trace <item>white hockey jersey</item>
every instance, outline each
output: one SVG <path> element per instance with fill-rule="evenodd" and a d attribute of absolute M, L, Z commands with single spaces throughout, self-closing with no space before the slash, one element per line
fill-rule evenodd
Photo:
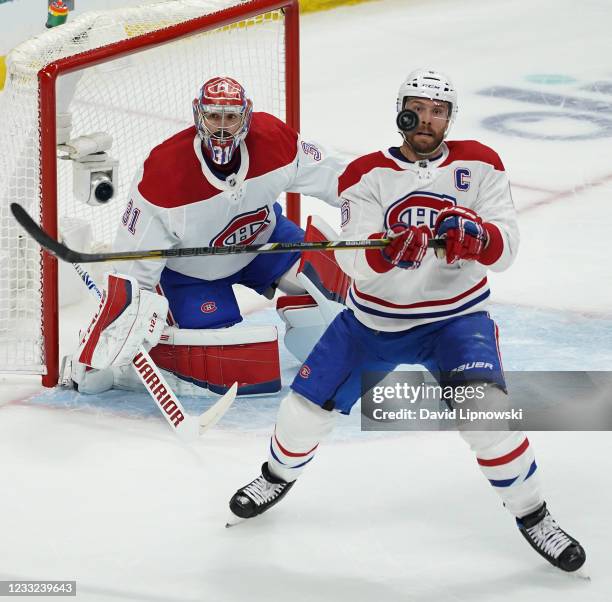
<path fill-rule="evenodd" d="M 342 204 L 342 240 L 366 239 L 375 233 L 384 232 L 392 225 L 401 222 L 411 225 L 426 225 L 433 229 L 439 210 L 451 206 L 462 206 L 472 209 L 482 217 L 490 236 L 490 242 L 482 259 L 486 265 L 478 261 L 462 261 L 449 265 L 429 248 L 420 267 L 414 270 L 390 269 L 376 249 L 337 252 L 336 257 L 340 265 L 354 280 L 347 298 L 347 305 L 361 322 L 373 329 L 385 331 L 405 330 L 423 324 L 482 310 L 490 294 L 486 270 L 503 271 L 513 262 L 519 243 L 519 233 L 508 180 L 499 156 L 491 149 L 475 141 L 456 141 L 444 143 L 439 157 L 414 163 L 402 158 L 397 149 L 390 149 L 361 157 L 349 164 L 339 180 L 339 192 Z"/>
<path fill-rule="evenodd" d="M 252 117 L 249 133 L 240 146 L 240 165 L 236 174 L 223 181 L 211 171 L 202 154 L 200 139 L 194 126 L 182 131 L 153 149 L 134 179 L 129 200 L 115 239 L 115 249 L 123 251 L 153 249 L 266 243 L 277 225 L 273 205 L 284 191 L 306 193 L 339 207 L 338 178 L 347 162 L 327 153 L 318 145 L 302 141 L 297 132 L 272 115 L 255 112 Z M 151 289 L 157 284 L 164 266 L 185 275 L 205 280 L 215 280 L 235 274 L 253 260 L 257 255 L 232 255 L 148 261 L 141 260 L 119 265 L 121 272 L 134 276 L 143 287 Z"/>

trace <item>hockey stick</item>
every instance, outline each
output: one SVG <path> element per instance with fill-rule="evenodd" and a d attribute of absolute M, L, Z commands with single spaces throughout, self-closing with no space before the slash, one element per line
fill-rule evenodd
<path fill-rule="evenodd" d="M 233 384 L 230 388 L 213 406 L 197 417 L 187 414 L 181 403 L 168 384 L 160 370 L 155 364 L 142 344 L 132 362 L 133 367 L 136 373 L 174 432 L 184 441 L 190 441 L 195 439 L 215 424 L 225 413 L 234 401 L 237 391 L 237 383 Z M 89 273 L 79 263 L 73 263 L 73 267 L 86 286 L 99 300 L 103 299 L 103 294 Z"/>
<path fill-rule="evenodd" d="M 212 247 L 193 247 L 187 248 L 101 253 L 83 253 L 75 251 L 48 235 L 31 217 L 21 205 L 12 202 L 11 209 L 14 217 L 30 236 L 36 240 L 44 249 L 61 260 L 71 263 L 90 263 L 116 261 L 124 261 L 148 259 L 158 259 L 251 253 L 277 253 L 301 251 L 329 251 L 354 249 L 383 248 L 387 246 L 391 239 L 371 239 L 359 241 L 335 241 L 301 242 L 286 243 L 280 242 L 251 245 L 240 245 Z M 445 241 L 433 239 L 428 242 L 429 248 L 438 249 L 445 249 Z"/>

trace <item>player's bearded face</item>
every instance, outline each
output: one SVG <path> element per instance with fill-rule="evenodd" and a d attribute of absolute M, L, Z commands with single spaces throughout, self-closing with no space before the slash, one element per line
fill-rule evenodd
<path fill-rule="evenodd" d="M 426 156 L 435 152 L 443 141 L 449 120 L 449 105 L 445 102 L 420 98 L 408 98 L 404 108 L 414 111 L 419 117 L 419 123 L 416 129 L 410 133 L 406 134 L 405 139 L 415 152 L 422 156 Z"/>

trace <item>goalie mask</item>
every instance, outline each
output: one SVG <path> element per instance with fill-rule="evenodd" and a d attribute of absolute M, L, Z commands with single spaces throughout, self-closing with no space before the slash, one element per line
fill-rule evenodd
<path fill-rule="evenodd" d="M 422 69 L 417 69 L 409 74 L 400 87 L 398 93 L 396 107 L 398 114 L 404 109 L 407 98 L 423 98 L 431 100 L 444 102 L 448 104 L 448 112 L 443 118 L 448 120 L 444 135 L 445 139 L 448 134 L 455 119 L 458 110 L 457 99 L 457 92 L 451 80 L 445 75 L 439 72 Z"/>
<path fill-rule="evenodd" d="M 236 150 L 248 134 L 252 113 L 252 101 L 247 97 L 247 93 L 240 83 L 230 77 L 217 77 L 206 81 L 200 90 L 198 97 L 193 100 L 193 109 L 195 125 L 205 148 L 214 162 L 220 165 L 224 165 L 230 162 Z"/>

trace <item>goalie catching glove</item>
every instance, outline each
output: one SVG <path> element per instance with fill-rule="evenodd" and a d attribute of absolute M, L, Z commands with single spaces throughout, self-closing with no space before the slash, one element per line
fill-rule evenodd
<path fill-rule="evenodd" d="M 166 298 L 157 294 L 140 289 L 138 283 L 134 278 L 118 274 L 107 274 L 107 281 L 99 308 L 87 330 L 81 337 L 78 350 L 75 355 L 79 363 L 100 370 L 113 366 L 129 365 L 141 346 L 148 350 L 158 343 L 164 327 L 168 309 L 168 302 Z"/>

